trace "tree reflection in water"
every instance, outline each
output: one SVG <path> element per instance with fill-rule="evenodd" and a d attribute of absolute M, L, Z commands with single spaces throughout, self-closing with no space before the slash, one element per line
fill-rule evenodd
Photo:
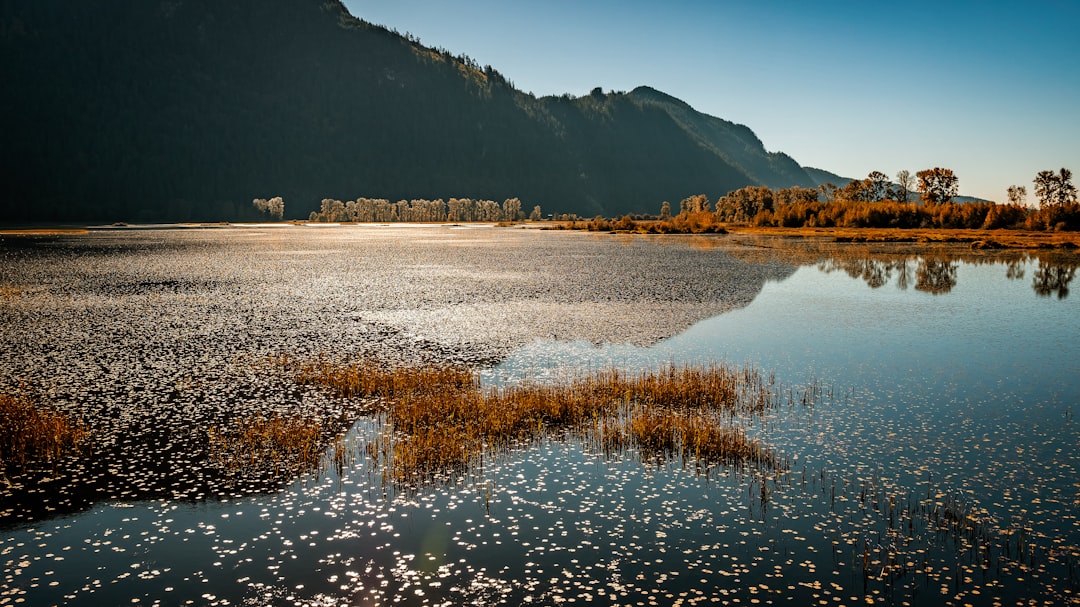
<path fill-rule="evenodd" d="M 935 250 L 929 255 L 912 252 L 890 252 L 834 249 L 818 251 L 816 266 L 824 272 L 842 271 L 853 278 L 861 279 L 869 286 L 876 289 L 893 282 L 901 291 L 913 286 L 916 290 L 937 295 L 948 293 L 957 285 L 957 271 L 960 263 L 1003 265 L 1007 279 L 1016 280 L 1025 278 L 1027 264 L 1038 261 L 1032 284 L 1033 290 L 1040 296 L 1048 297 L 1055 294 L 1060 299 L 1066 298 L 1080 260 L 1075 254 L 1052 252 L 1013 252 L 991 256 L 970 253 Z"/>
<path fill-rule="evenodd" d="M 917 271 L 915 289 L 921 291 L 928 292 L 936 295 L 950 292 L 957 283 L 957 263 L 950 260 L 936 259 L 920 259 Z"/>
<path fill-rule="evenodd" d="M 1076 265 L 1068 265 L 1057 263 L 1046 263 L 1040 260 L 1039 266 L 1035 273 L 1033 280 L 1033 288 L 1039 296 L 1048 297 L 1056 292 L 1058 299 L 1065 299 L 1068 295 L 1069 291 L 1068 287 L 1075 274 Z"/>

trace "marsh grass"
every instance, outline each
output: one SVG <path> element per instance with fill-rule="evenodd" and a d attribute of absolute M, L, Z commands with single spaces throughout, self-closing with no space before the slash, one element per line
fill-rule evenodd
<path fill-rule="evenodd" d="M 14 302 L 21 298 L 23 294 L 23 290 L 19 287 L 9 284 L 0 285 L 0 302 Z"/>
<path fill-rule="evenodd" d="M 80 420 L 74 419 L 49 406 L 39 404 L 29 397 L 0 394 L 0 472 L 10 466 L 21 468 L 35 462 L 52 462 L 68 456 L 82 454 L 89 446 L 87 426 Z"/>
<path fill-rule="evenodd" d="M 320 360 L 299 365 L 295 377 L 300 384 L 324 386 L 341 397 L 370 399 L 374 409 L 385 416 L 388 432 L 366 448 L 372 463 L 384 464 L 395 481 L 424 480 L 482 465 L 484 454 L 554 434 L 576 434 L 609 454 L 639 447 L 644 456 L 675 457 L 707 463 L 777 465 L 769 451 L 733 424 L 735 415 L 762 413 L 778 400 L 772 383 L 754 369 L 737 369 L 726 366 L 674 367 L 634 375 L 611 369 L 581 374 L 564 383 L 552 385 L 529 384 L 484 388 L 475 374 L 464 368 L 448 366 L 394 367 L 370 359 L 342 364 Z"/>
<path fill-rule="evenodd" d="M 318 464 L 322 456 L 322 428 L 318 420 L 300 416 L 288 417 L 275 413 L 270 415 L 240 420 L 234 429 L 212 427 L 207 430 L 210 458 L 226 470 L 254 469 L 270 466 L 276 471 L 308 467 Z"/>

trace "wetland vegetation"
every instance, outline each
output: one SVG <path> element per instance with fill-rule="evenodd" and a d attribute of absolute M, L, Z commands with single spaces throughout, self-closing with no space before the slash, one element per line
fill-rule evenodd
<path fill-rule="evenodd" d="M 461 226 L 344 226 L 327 229 L 285 226 L 124 229 L 2 237 L 2 404 L 27 419 L 39 414 L 60 439 L 16 465 L 6 449 L 0 493 L 0 604 L 31 603 L 485 604 L 601 600 L 618 604 L 728 602 L 951 605 L 1076 604 L 1080 575 L 1076 401 L 1077 299 L 1068 292 L 1079 259 L 1071 250 L 973 249 L 965 245 L 787 239 L 755 234 L 638 237 Z"/>

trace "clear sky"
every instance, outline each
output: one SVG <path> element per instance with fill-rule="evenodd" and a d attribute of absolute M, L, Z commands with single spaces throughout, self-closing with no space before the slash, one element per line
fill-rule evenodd
<path fill-rule="evenodd" d="M 786 152 L 801 163 L 859 179 L 876 169 L 890 175 L 942 165 L 957 172 L 961 193 L 1004 202 L 1008 185 L 1025 185 L 1034 202 L 1032 179 L 1039 170 L 1067 168 L 1080 173 L 1080 0 L 885 2 L 870 0 L 669 0 L 665 2 L 632 0 L 469 0 L 343 0 L 354 16 L 418 36 L 423 44 L 465 54 L 500 71 L 520 89 L 538 95 L 563 94 L 583 95 L 595 87 L 623 92 L 646 84 L 686 101 L 700 111 L 751 127 L 769 150 Z"/>

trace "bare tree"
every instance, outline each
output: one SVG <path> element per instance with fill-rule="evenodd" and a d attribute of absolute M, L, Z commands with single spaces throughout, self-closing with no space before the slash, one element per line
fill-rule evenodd
<path fill-rule="evenodd" d="M 899 171 L 896 175 L 896 181 L 893 187 L 893 198 L 900 202 L 908 203 L 910 194 L 915 185 L 915 178 L 907 169 Z"/>

